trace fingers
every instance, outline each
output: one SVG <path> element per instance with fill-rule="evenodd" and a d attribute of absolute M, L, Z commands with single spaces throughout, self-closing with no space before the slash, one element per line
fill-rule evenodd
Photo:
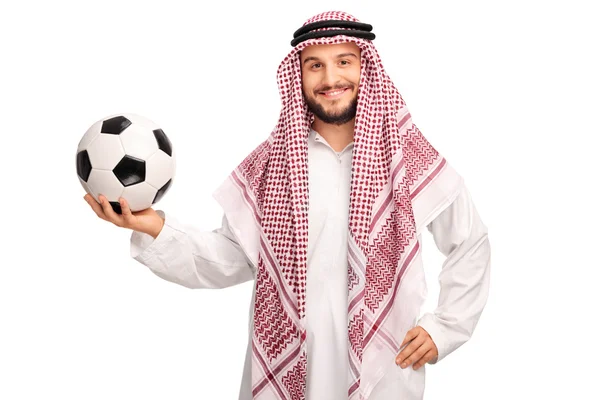
<path fill-rule="evenodd" d="M 418 326 L 414 328 L 410 329 L 405 336 L 404 340 L 403 341 L 400 346 L 401 349 L 405 344 L 409 342 L 418 336 L 419 332 Z"/>
<path fill-rule="evenodd" d="M 407 342 L 408 344 L 399 354 L 396 358 L 396 364 L 400 365 L 417 349 L 424 343 L 425 337 L 420 330 L 418 326 L 408 331 L 400 347 L 404 346 Z"/>
<path fill-rule="evenodd" d="M 102 195 L 98 195 L 98 198 L 105 216 L 106 216 L 107 220 L 120 227 L 124 226 L 122 216 L 117 214 L 113 209 L 110 203 L 106 197 Z"/>
<path fill-rule="evenodd" d="M 401 348 L 405 343 L 409 343 L 400 353 L 396 358 L 396 364 L 401 366 L 401 368 L 405 368 L 413 364 L 413 369 L 417 370 L 427 362 L 438 356 L 437 355 L 437 347 L 428 332 L 420 326 L 416 326 L 407 333 L 402 343 Z"/>
<path fill-rule="evenodd" d="M 90 206 L 98 217 L 104 220 L 108 221 L 107 217 L 106 217 L 102 208 L 100 204 L 88 193 L 83 197 Z"/>
<path fill-rule="evenodd" d="M 415 370 L 419 369 L 421 367 L 426 363 L 432 359 L 437 355 L 436 351 L 432 348 L 431 348 L 420 359 L 414 363 L 413 368 Z"/>
<path fill-rule="evenodd" d="M 402 368 L 405 368 L 418 361 L 422 359 L 429 350 L 431 350 L 431 346 L 426 342 L 424 341 L 422 345 L 418 348 L 405 360 L 403 362 L 401 365 Z M 413 364 L 413 369 L 418 369 L 414 366 Z"/>
<path fill-rule="evenodd" d="M 107 198 L 102 195 L 98 195 L 98 201 L 95 200 L 93 196 L 88 193 L 83 197 L 99 218 L 112 223 L 120 227 L 134 227 L 135 218 L 127 202 L 123 197 L 119 198 L 119 203 L 121 210 L 121 214 L 116 213 Z"/>
<path fill-rule="evenodd" d="M 118 199 L 120 204 L 121 210 L 121 214 L 126 224 L 131 227 L 132 226 L 134 221 L 134 217 L 132 212 L 125 198 L 122 197 Z"/>
<path fill-rule="evenodd" d="M 417 352 L 425 342 L 425 335 L 419 335 L 408 344 L 396 358 L 396 364 L 404 368 L 408 366 L 413 362 L 421 358 L 423 354 L 418 354 L 414 353 Z"/>
<path fill-rule="evenodd" d="M 121 208 L 121 212 L 123 216 L 130 216 L 132 215 L 131 211 L 127 202 L 124 198 L 121 197 L 120 196 L 119 201 Z"/>

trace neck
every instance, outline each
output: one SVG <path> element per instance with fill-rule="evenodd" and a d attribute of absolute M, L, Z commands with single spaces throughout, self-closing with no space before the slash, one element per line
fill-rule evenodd
<path fill-rule="evenodd" d="M 316 117 L 311 127 L 320 134 L 334 150 L 338 152 L 343 150 L 346 146 L 352 142 L 354 138 L 353 138 L 355 118 L 344 124 L 340 125 L 328 124 Z"/>

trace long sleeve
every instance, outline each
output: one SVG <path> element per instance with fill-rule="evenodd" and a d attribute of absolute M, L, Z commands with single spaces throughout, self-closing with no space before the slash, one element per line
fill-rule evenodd
<path fill-rule="evenodd" d="M 130 243 L 130 253 L 133 258 L 147 267 L 156 275 L 168 281 L 190 288 L 202 288 L 213 289 L 230 287 L 254 279 L 255 275 L 255 270 L 232 234 L 225 216 L 223 218 L 221 228 L 208 232 L 200 231 L 190 226 L 183 225 L 173 217 L 159 210 L 157 211 L 165 220 L 164 227 L 155 239 L 149 235 L 136 231 L 132 232 Z"/>
<path fill-rule="evenodd" d="M 473 203 L 467 188 L 463 186 L 462 191 L 452 204 L 448 207 L 428 225 L 428 229 L 432 234 L 437 247 L 446 257 L 439 275 L 440 290 L 437 308 L 431 313 L 425 313 L 417 323 L 427 331 L 438 348 L 438 357 L 428 363 L 435 364 L 469 340 L 473 333 L 488 298 L 490 274 L 491 252 L 487 228 L 483 223 Z"/>

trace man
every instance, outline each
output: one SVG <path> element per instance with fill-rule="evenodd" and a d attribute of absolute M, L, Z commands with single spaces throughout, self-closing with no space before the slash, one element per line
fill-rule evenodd
<path fill-rule="evenodd" d="M 214 194 L 224 210 L 222 227 L 212 232 L 200 232 L 161 211 L 148 210 L 132 213 L 121 198 L 122 215 L 115 214 L 105 198 L 99 195 L 100 205 L 89 194 L 85 198 L 99 217 L 132 231 L 131 255 L 162 278 L 190 288 L 222 288 L 255 279 L 250 312 L 249 339 L 239 399 L 343 400 L 348 399 L 423 399 L 425 366 L 439 361 L 470 338 L 486 302 L 489 282 L 490 249 L 487 233 L 461 177 L 427 141 L 414 124 L 404 101 L 386 74 L 373 44 L 372 27 L 343 12 L 327 12 L 311 18 L 295 33 L 291 51 L 278 68 L 278 82 L 283 106 L 274 132 L 244 160 Z M 421 233 L 425 227 L 433 234 L 436 245 L 447 258 L 441 271 L 439 304 L 435 311 L 419 316 L 426 292 L 421 253 Z"/>

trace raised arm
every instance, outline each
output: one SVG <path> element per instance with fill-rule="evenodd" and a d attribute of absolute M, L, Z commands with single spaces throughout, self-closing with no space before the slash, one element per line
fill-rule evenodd
<path fill-rule="evenodd" d="M 132 233 L 130 242 L 131 256 L 162 278 L 189 288 L 223 288 L 239 284 L 255 278 L 255 268 L 246 256 L 231 231 L 225 217 L 223 217 L 221 228 L 208 233 L 180 223 L 176 219 L 162 211 L 150 208 L 132 213 L 124 198 L 119 199 L 121 212 L 117 213 L 104 196 L 99 195 L 97 201 L 91 194 L 85 194 L 84 199 L 99 218 L 121 228 L 132 229 Z"/>
<path fill-rule="evenodd" d="M 226 217 L 223 216 L 221 227 L 212 231 L 201 231 L 191 226 L 181 224 L 178 220 L 160 210 L 156 210 L 165 220 L 163 228 L 155 239 L 150 235 L 136 231 L 132 232 L 130 243 L 131 256 L 136 260 L 145 265 L 156 275 L 171 282 L 190 288 L 200 288 L 213 289 L 230 287 L 254 279 L 255 270 L 237 242 L 229 227 Z"/>

